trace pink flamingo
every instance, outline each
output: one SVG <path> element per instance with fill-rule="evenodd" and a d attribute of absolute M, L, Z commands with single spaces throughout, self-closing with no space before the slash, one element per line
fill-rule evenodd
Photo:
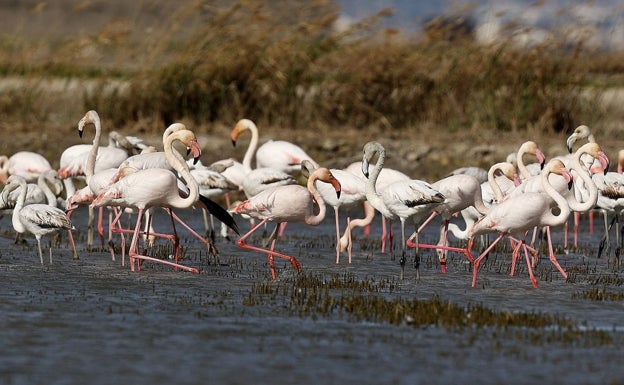
<path fill-rule="evenodd" d="M 169 162 L 175 170 L 184 180 L 189 190 L 182 192 L 178 186 L 178 176 L 169 170 L 153 168 L 137 171 L 126 176 L 117 182 L 110 185 L 94 199 L 92 206 L 110 205 L 131 208 L 138 210 L 138 216 L 130 247 L 131 268 L 134 272 L 136 259 L 153 261 L 170 265 L 190 272 L 199 273 L 198 269 L 184 266 L 177 263 L 179 248 L 179 242 L 174 228 L 173 240 L 175 249 L 175 263 L 139 254 L 138 239 L 141 222 L 145 210 L 154 207 L 163 207 L 174 219 L 189 228 L 186 224 L 177 217 L 171 209 L 176 208 L 188 208 L 197 203 L 201 203 L 220 220 L 224 222 L 238 233 L 238 229 L 232 217 L 222 208 L 199 194 L 199 186 L 191 175 L 187 164 L 182 157 L 173 147 L 173 142 L 178 141 L 190 148 L 194 157 L 198 158 L 201 152 L 194 133 L 188 130 L 179 130 L 168 136 L 164 142 L 164 149 Z"/>
<path fill-rule="evenodd" d="M 21 151 L 14 154 L 10 157 L 4 155 L 0 156 L 0 183 L 5 183 L 9 175 L 18 175 L 24 177 L 27 183 L 34 182 L 36 181 L 39 175 L 46 171 L 53 170 L 48 160 L 40 154 L 38 153 L 27 151 Z"/>
<path fill-rule="evenodd" d="M 337 197 L 333 188 L 329 184 L 318 181 L 315 185 L 323 201 L 334 209 L 336 233 L 336 264 L 339 264 L 341 248 L 340 233 L 340 224 L 339 211 L 341 207 L 347 210 L 366 201 L 365 188 L 365 184 L 364 180 L 349 172 L 339 169 L 329 169 L 333 176 L 340 182 L 341 188 L 341 195 Z M 307 160 L 302 161 L 302 173 L 307 176 L 313 172 L 315 168 L 313 164 Z M 349 259 L 348 262 L 352 262 L 350 251 L 348 254 Z M 346 220 L 350 221 L 349 216 Z M 372 210 L 373 215 L 374 217 L 374 210 Z"/>
<path fill-rule="evenodd" d="M 340 196 L 341 188 L 340 183 L 327 168 L 318 168 L 308 177 L 307 188 L 297 185 L 278 186 L 264 191 L 240 203 L 234 208 L 234 212 L 240 214 L 246 214 L 260 220 L 262 220 L 238 240 L 238 246 L 267 254 L 273 280 L 277 278 L 274 263 L 274 256 L 288 260 L 297 272 L 302 267 L 295 257 L 273 251 L 279 232 L 280 226 L 286 222 L 304 222 L 309 225 L 315 226 L 321 223 L 325 216 L 326 206 L 314 185 L 317 180 L 332 184 L 338 198 Z M 272 233 L 270 250 L 245 243 L 247 238 L 263 225 L 270 221 L 277 223 L 276 230 Z M 318 206 L 318 213 L 314 213 L 314 205 Z"/>
<path fill-rule="evenodd" d="M 537 287 L 537 281 L 534 276 L 528 250 L 524 238 L 527 231 L 537 226 L 558 226 L 564 224 L 571 211 L 565 198 L 554 189 L 548 179 L 549 174 L 562 175 L 569 184 L 572 180 L 572 176 L 560 160 L 555 159 L 547 164 L 541 175 L 545 193 L 529 192 L 513 198 L 508 198 L 490 209 L 489 213 L 476 222 L 469 231 L 470 240 L 468 247 L 469 254 L 475 235 L 498 232 L 499 236 L 476 258 L 473 258 L 473 272 L 472 287 L 476 286 L 478 270 L 483 259 L 501 239 L 508 235 L 512 235 L 518 238 L 523 238 L 514 251 L 514 258 L 520 251 L 521 247 L 524 251 L 532 286 Z M 554 255 L 550 233 L 547 231 L 550 258 L 552 263 L 562 271 Z M 559 214 L 552 214 L 552 204 L 553 199 L 559 208 Z M 512 261 L 512 267 L 516 262 Z"/>

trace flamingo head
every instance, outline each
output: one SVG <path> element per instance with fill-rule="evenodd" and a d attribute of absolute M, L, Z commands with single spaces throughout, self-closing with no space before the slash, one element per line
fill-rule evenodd
<path fill-rule="evenodd" d="M 89 110 L 85 115 L 79 122 L 78 125 L 78 132 L 80 137 L 82 137 L 83 132 L 86 125 L 92 123 L 93 125 L 97 121 L 99 121 L 99 116 L 95 110 Z"/>
<path fill-rule="evenodd" d="M 247 130 L 252 130 L 250 131 L 256 130 L 257 132 L 257 128 L 255 125 L 252 120 L 246 119 L 242 119 L 237 122 L 237 123 L 231 132 L 230 139 L 231 137 L 232 145 L 235 147 L 237 139 L 241 133 Z"/>
<path fill-rule="evenodd" d="M 595 142 L 594 138 L 589 127 L 585 125 L 579 125 L 574 131 L 571 135 L 567 138 L 566 143 L 569 153 L 573 153 L 573 145 L 578 139 L 582 139 L 587 138 L 589 142 Z"/>
<path fill-rule="evenodd" d="M 308 187 L 311 191 L 316 180 L 331 184 L 336 192 L 337 197 L 339 200 L 341 193 L 341 185 L 339 181 L 334 176 L 329 169 L 324 167 L 320 167 L 312 172 L 308 180 Z"/>

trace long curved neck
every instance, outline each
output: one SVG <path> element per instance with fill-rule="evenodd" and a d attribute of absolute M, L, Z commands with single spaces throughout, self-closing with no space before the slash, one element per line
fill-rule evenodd
<path fill-rule="evenodd" d="M 497 182 L 495 175 L 496 171 L 500 170 L 500 167 L 491 167 L 488 171 L 488 182 L 490 186 L 491 187 L 495 198 L 497 202 L 501 202 L 504 198 L 502 190 L 500 186 Z"/>
<path fill-rule="evenodd" d="M 12 218 L 12 224 L 15 230 L 19 233 L 24 233 L 26 230 L 24 226 L 19 218 L 19 214 L 25 203 L 28 188 L 26 183 L 23 179 L 19 181 L 19 186 L 20 192 L 13 209 Z"/>
<path fill-rule="evenodd" d="M 90 178 L 94 175 L 95 171 L 95 164 L 96 162 L 101 134 L 101 125 L 99 117 L 96 117 L 93 121 L 95 128 L 95 135 L 93 140 L 93 144 L 88 156 L 87 163 L 85 173 L 87 184 L 89 184 Z"/>
<path fill-rule="evenodd" d="M 248 124 L 247 128 L 251 133 L 251 139 L 247 149 L 244 156 L 242 163 L 247 173 L 252 170 L 252 160 L 255 154 L 258 145 L 259 137 L 257 126 L 254 124 Z"/>
<path fill-rule="evenodd" d="M 48 178 L 44 173 L 40 174 L 37 180 L 37 184 L 39 187 L 44 193 L 45 194 L 48 205 L 55 207 L 57 206 L 57 203 L 56 196 L 52 191 L 47 182 Z"/>
<path fill-rule="evenodd" d="M 586 186 L 589 193 L 589 197 L 585 202 L 581 202 L 575 198 L 569 200 L 568 204 L 571 210 L 579 212 L 585 212 L 591 209 L 596 205 L 598 197 L 598 190 L 596 185 L 591 178 L 588 172 L 581 162 L 581 158 L 584 153 L 579 153 L 574 156 L 572 166 Z"/>
<path fill-rule="evenodd" d="M 189 192 L 188 196 L 184 197 L 179 195 L 175 198 L 171 199 L 170 206 L 176 208 L 187 208 L 194 204 L 199 199 L 199 186 L 191 174 L 188 166 L 181 154 L 173 148 L 173 143 L 176 139 L 172 134 L 166 138 L 164 145 L 164 151 L 168 162 L 172 167 L 185 181 Z"/>
<path fill-rule="evenodd" d="M 516 159 L 518 171 L 520 174 L 522 178 L 527 179 L 531 177 L 531 174 L 527 168 L 525 164 L 523 159 L 525 152 L 525 151 L 522 147 L 517 154 L 517 159 Z"/>
<path fill-rule="evenodd" d="M 379 175 L 384 165 L 385 161 L 385 149 L 379 146 L 375 146 L 375 152 L 377 153 L 378 157 L 377 161 L 374 168 L 370 174 L 365 186 L 365 191 L 366 197 L 370 204 L 375 208 L 381 212 L 386 211 L 386 206 L 383 200 L 379 195 L 376 190 L 376 183 Z M 362 167 L 367 166 L 367 163 Z"/>
<path fill-rule="evenodd" d="M 325 217 L 326 211 L 326 205 L 323 199 L 322 199 L 315 186 L 315 182 L 319 178 L 315 175 L 311 175 L 307 183 L 307 187 L 309 191 L 312 195 L 314 200 L 319 208 L 319 212 L 316 214 L 313 213 L 313 209 L 305 218 L 305 223 L 311 225 L 317 225 L 321 223 Z"/>
<path fill-rule="evenodd" d="M 550 182 L 548 177 L 550 173 L 547 169 L 541 174 L 544 191 L 555 201 L 560 210 L 558 214 L 553 214 L 552 209 L 547 211 L 542 218 L 541 224 L 544 226 L 558 226 L 565 222 L 569 216 L 571 211 L 566 199 L 554 188 Z"/>
<path fill-rule="evenodd" d="M 349 241 L 351 237 L 351 233 L 353 228 L 358 227 L 363 227 L 367 226 L 371 223 L 374 218 L 375 214 L 375 210 L 372 206 L 368 201 L 364 201 L 363 204 L 364 218 L 358 218 L 350 220 L 349 221 L 344 233 L 339 240 L 340 251 L 346 251 L 349 245 Z"/>

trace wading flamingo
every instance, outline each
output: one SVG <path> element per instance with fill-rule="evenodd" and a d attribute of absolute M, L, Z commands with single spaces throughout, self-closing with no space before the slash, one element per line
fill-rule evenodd
<path fill-rule="evenodd" d="M 47 204 L 35 204 L 25 205 L 25 201 L 27 192 L 27 183 L 23 177 L 16 175 L 12 175 L 7 179 L 7 183 L 2 192 L 2 200 L 6 201 L 9 192 L 17 188 L 21 188 L 21 192 L 13 209 L 12 220 L 13 229 L 21 234 L 28 233 L 34 235 L 37 241 L 40 261 L 43 266 L 43 258 L 41 244 L 41 238 L 45 235 L 52 234 L 62 230 L 66 230 L 70 231 L 74 228 L 71 222 L 65 213 L 61 210 Z M 52 252 L 50 247 L 50 263 L 52 263 Z"/>
<path fill-rule="evenodd" d="M 400 181 L 408 181 L 412 179 L 409 176 L 400 171 L 394 169 L 388 168 L 384 166 L 379 174 L 376 184 L 376 190 L 379 192 L 383 191 L 388 185 Z M 385 253 L 387 244 L 389 244 L 391 250 L 392 247 L 394 236 L 392 229 L 392 221 L 381 215 L 382 223 L 381 252 Z M 350 164 L 344 170 L 350 172 L 366 181 L 367 179 L 362 170 L 362 161 L 358 161 Z M 355 225 L 365 228 L 365 234 L 370 234 L 370 223 L 359 221 Z M 364 207 L 365 213 L 368 213 L 369 208 Z M 370 217 L 370 221 L 374 220 Z"/>
<path fill-rule="evenodd" d="M 91 205 L 96 206 L 108 205 L 135 209 L 139 211 L 130 247 L 131 269 L 135 270 L 135 259 L 149 260 L 170 265 L 188 271 L 199 273 L 198 269 L 184 266 L 177 263 L 177 259 L 179 251 L 179 241 L 174 229 L 174 234 L 170 237 L 174 242 L 176 262 L 170 262 L 140 254 L 138 243 L 141 223 L 145 210 L 154 207 L 162 207 L 171 215 L 172 219 L 176 220 L 189 229 L 191 229 L 173 213 L 172 208 L 188 208 L 197 203 L 201 204 L 220 220 L 229 225 L 234 231 L 239 232 L 232 217 L 222 208 L 215 203 L 199 194 L 199 186 L 191 175 L 187 164 L 182 157 L 173 147 L 174 142 L 178 141 L 189 147 L 195 158 L 199 157 L 201 152 L 194 133 L 188 130 L 179 130 L 168 136 L 164 142 L 164 149 L 170 164 L 186 183 L 187 191 L 181 191 L 178 185 L 178 176 L 169 170 L 155 168 L 140 170 L 125 176 L 115 183 L 108 186 L 105 191 L 98 195 Z"/>
<path fill-rule="evenodd" d="M 419 219 L 429 214 L 439 205 L 444 202 L 445 198 L 440 192 L 432 188 L 430 184 L 420 180 L 401 181 L 390 184 L 382 191 L 378 193 L 376 189 L 376 181 L 384 165 L 386 155 L 384 147 L 378 142 L 367 142 L 363 149 L 362 172 L 368 179 L 366 186 L 366 196 L 369 203 L 386 218 L 392 220 L 399 219 L 401 223 L 402 241 L 402 255 L 400 260 L 401 270 L 401 278 L 403 278 L 406 259 L 405 253 L 406 249 L 405 228 L 405 223 L 408 219 L 413 221 L 416 227 Z M 372 172 L 368 174 L 369 164 L 375 155 L 377 155 L 377 161 Z M 418 248 L 416 248 L 415 268 L 419 269 Z M 416 229 L 416 243 L 418 243 L 417 228 Z"/>
<path fill-rule="evenodd" d="M 316 181 L 315 186 L 324 202 L 332 207 L 334 211 L 336 234 L 336 264 L 339 264 L 341 248 L 340 241 L 340 223 L 339 212 L 340 208 L 348 210 L 357 205 L 361 204 L 366 200 L 364 180 L 349 172 L 339 169 L 329 169 L 333 176 L 340 182 L 341 188 L 341 193 L 338 198 L 332 186 L 321 181 Z M 307 177 L 314 171 L 315 167 L 310 161 L 304 160 L 302 163 L 302 173 Z M 348 263 L 352 263 L 350 251 L 347 256 L 349 256 Z M 351 218 L 348 216 L 348 222 Z"/>
<path fill-rule="evenodd" d="M 570 209 L 564 197 L 555 190 L 549 181 L 548 177 L 551 173 L 562 175 L 568 183 L 572 183 L 572 176 L 560 160 L 554 159 L 547 164 L 541 175 L 546 193 L 528 192 L 513 198 L 508 198 L 491 208 L 489 213 L 476 222 L 469 232 L 470 239 L 468 247 L 469 254 L 475 235 L 499 232 L 499 236 L 476 258 L 473 257 L 473 272 L 472 287 L 475 287 L 479 268 L 482 261 L 499 241 L 508 234 L 521 239 L 514 251 L 514 256 L 519 254 L 521 247 L 524 252 L 531 281 L 534 287 L 538 285 L 533 273 L 532 263 L 529 257 L 529 253 L 524 238 L 527 231 L 537 226 L 558 226 L 564 224 L 570 213 Z M 553 214 L 552 200 L 554 200 L 559 208 L 559 214 Z M 551 260 L 553 264 L 558 265 L 553 253 L 551 253 Z M 549 236 L 549 251 L 552 251 L 552 243 Z"/>
<path fill-rule="evenodd" d="M 266 190 L 238 204 L 233 211 L 239 214 L 246 214 L 260 220 L 262 220 L 238 240 L 238 246 L 267 254 L 273 280 L 277 278 L 274 263 L 274 256 L 288 260 L 297 272 L 301 270 L 301 266 L 295 257 L 273 251 L 278 236 L 280 226 L 286 222 L 304 222 L 309 225 L 316 226 L 322 222 L 326 213 L 326 206 L 314 185 L 317 180 L 332 184 L 337 197 L 339 197 L 341 192 L 340 182 L 335 178 L 327 168 L 318 168 L 308 177 L 307 188 L 299 185 L 280 186 Z M 247 238 L 261 226 L 270 221 L 277 224 L 276 230 L 272 233 L 270 250 L 245 243 Z M 315 215 L 315 206 L 318 206 L 318 211 Z"/>
<path fill-rule="evenodd" d="M 232 132 L 232 139 L 234 142 L 236 137 L 243 131 L 249 130 L 252 135 L 252 141 L 249 147 L 254 146 L 257 168 L 269 168 L 276 169 L 289 174 L 298 173 L 301 169 L 301 161 L 306 160 L 312 162 L 315 168 L 319 167 L 318 163 L 311 158 L 302 148 L 297 145 L 287 141 L 281 140 L 269 140 L 255 150 L 259 139 L 258 129 L 255 123 L 248 119 L 240 119 Z"/>

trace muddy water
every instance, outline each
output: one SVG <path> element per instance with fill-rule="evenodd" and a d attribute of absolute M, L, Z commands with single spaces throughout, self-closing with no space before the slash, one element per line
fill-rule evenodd
<path fill-rule="evenodd" d="M 380 219 L 376 217 L 370 238 L 364 238 L 360 231 L 354 247 L 354 263 L 336 265 L 333 247 L 334 226 L 331 213 L 322 225 L 314 228 L 290 223 L 277 249 L 298 257 L 306 273 L 324 276 L 352 274 L 360 280 L 388 280 L 394 289 L 380 294 L 389 298 L 430 299 L 435 296 L 463 305 L 482 304 L 492 309 L 557 314 L 577 322 L 579 330 L 605 330 L 611 342 L 594 341 L 591 333 L 570 343 L 536 339 L 530 328 L 502 329 L 479 328 L 452 330 L 437 326 L 419 327 L 353 320 L 341 314 L 305 316 L 294 315 L 279 297 L 250 306 L 246 301 L 256 284 L 286 285 L 296 277 L 290 265 L 278 259 L 279 282 L 271 283 L 265 256 L 241 249 L 225 239 L 218 239 L 219 260 L 209 256 L 199 242 L 180 229 L 185 251 L 184 264 L 200 268 L 199 276 L 146 261 L 141 272 L 132 272 L 118 260 L 113 262 L 105 249 L 90 251 L 86 249 L 84 211 L 75 217 L 80 260 L 73 261 L 68 248 L 54 249 L 53 264 L 40 266 L 33 238 L 25 245 L 14 245 L 9 218 L 1 218 L 0 224 L 4 237 L 0 239 L 0 342 L 0 384 L 108 384 L 112 383 L 187 384 L 209 383 L 230 384 L 270 383 L 287 384 L 408 384 L 477 383 L 486 384 L 543 382 L 557 384 L 621 383 L 624 373 L 624 335 L 624 300 L 597 301 L 576 296 L 593 289 L 623 294 L 621 283 L 595 284 L 598 277 L 622 277 L 614 266 L 614 247 L 600 259 L 596 257 L 601 227 L 597 226 L 596 235 L 582 233 L 580 252 L 558 253 L 560 261 L 571 277 L 566 282 L 544 256 L 536 270 L 540 288 L 533 289 L 521 262 L 515 277 L 509 277 L 509 254 L 504 250 L 492 254 L 482 268 L 476 288 L 470 288 L 471 268 L 460 255 L 450 255 L 446 276 L 439 273 L 434 252 L 423 252 L 419 281 L 412 266 L 407 268 L 405 280 L 399 281 L 398 259 L 379 252 Z M 197 212 L 183 214 L 197 230 L 202 228 L 201 215 Z M 434 241 L 437 231 L 432 227 L 423 234 L 424 241 Z M 158 216 L 155 227 L 164 230 L 170 228 L 165 218 Z M 562 236 L 559 228 L 555 233 L 556 243 L 561 244 Z M 248 222 L 238 219 L 241 229 L 248 229 Z M 168 254 L 166 246 L 156 252 Z"/>

